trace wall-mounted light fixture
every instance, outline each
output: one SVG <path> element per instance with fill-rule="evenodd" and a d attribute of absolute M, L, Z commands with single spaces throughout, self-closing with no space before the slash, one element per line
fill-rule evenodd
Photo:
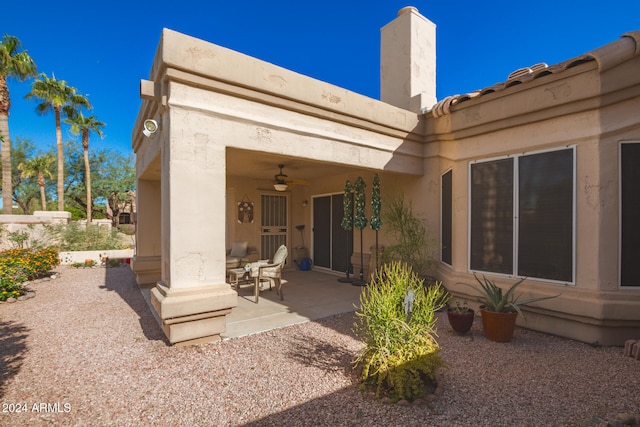
<path fill-rule="evenodd" d="M 146 137 L 150 137 L 152 134 L 156 132 L 158 128 L 158 122 L 152 119 L 148 119 L 144 121 L 143 128 L 143 133 Z"/>
<path fill-rule="evenodd" d="M 307 207 L 308 205 L 308 200 L 304 200 L 302 203 L 303 208 L 304 207 Z"/>

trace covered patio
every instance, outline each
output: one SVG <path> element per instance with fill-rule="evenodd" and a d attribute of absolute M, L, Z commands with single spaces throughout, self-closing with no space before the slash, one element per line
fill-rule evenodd
<path fill-rule="evenodd" d="M 320 319 L 343 313 L 355 312 L 363 287 L 337 281 L 341 276 L 316 270 L 302 271 L 294 268 L 286 268 L 283 274 L 283 300 L 276 294 L 275 289 L 269 291 L 268 284 L 264 284 L 260 294 L 259 302 L 255 303 L 253 297 L 253 285 L 249 283 L 240 286 L 237 299 L 237 305 L 226 318 L 226 331 L 220 335 L 223 340 L 245 336 L 292 325 Z M 161 320 L 151 306 L 150 287 L 140 288 L 143 295 L 159 325 L 163 326 Z"/>

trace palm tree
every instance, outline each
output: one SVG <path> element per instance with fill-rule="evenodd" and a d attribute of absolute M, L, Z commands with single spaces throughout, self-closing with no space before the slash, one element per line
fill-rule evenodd
<path fill-rule="evenodd" d="M 32 58 L 28 55 L 26 51 L 22 50 L 20 41 L 16 37 L 5 34 L 0 44 L 0 138 L 2 146 L 1 152 L 2 158 L 2 191 L 3 213 L 8 214 L 12 214 L 12 192 L 11 159 L 11 142 L 9 136 L 9 130 L 8 119 L 10 107 L 10 98 L 9 89 L 7 83 L 7 78 L 12 77 L 20 81 L 24 81 L 30 77 L 35 77 L 37 74 L 37 68 Z"/>
<path fill-rule="evenodd" d="M 65 122 L 71 125 L 71 132 L 75 134 L 81 134 L 82 138 L 81 140 L 84 152 L 85 179 L 86 191 L 86 212 L 87 222 L 92 222 L 92 207 L 91 188 L 90 167 L 88 150 L 89 146 L 89 135 L 93 130 L 101 139 L 103 135 L 102 129 L 105 125 L 105 123 L 97 120 L 94 115 L 86 117 L 81 112 L 70 115 L 65 121 Z"/>
<path fill-rule="evenodd" d="M 40 188 L 40 192 L 42 211 L 46 210 L 45 179 L 46 178 L 53 179 L 52 166 L 55 161 L 55 157 L 50 154 L 46 154 L 34 158 L 28 161 L 19 164 L 18 168 L 21 172 L 21 177 L 25 179 L 35 177 L 37 178 L 37 182 Z"/>
<path fill-rule="evenodd" d="M 74 114 L 78 108 L 83 107 L 90 110 L 92 107 L 88 99 L 83 95 L 77 93 L 77 89 L 68 85 L 66 81 L 62 80 L 57 80 L 54 76 L 50 78 L 43 73 L 34 81 L 31 92 L 26 95 L 26 99 L 37 98 L 43 101 L 37 105 L 36 110 L 40 115 L 45 114 L 53 110 L 55 115 L 56 136 L 57 150 L 57 183 L 58 211 L 64 211 L 64 156 L 62 139 L 61 116 L 63 114 L 68 117 Z"/>

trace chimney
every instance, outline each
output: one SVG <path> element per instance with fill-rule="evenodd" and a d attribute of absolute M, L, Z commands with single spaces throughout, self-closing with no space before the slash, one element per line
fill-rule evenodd
<path fill-rule="evenodd" d="M 408 6 L 401 9 L 395 19 L 381 29 L 381 45 L 380 96 L 382 101 L 398 107 L 418 113 L 425 108 L 429 109 L 437 103 L 436 94 L 436 25 L 421 15 L 415 7 Z"/>

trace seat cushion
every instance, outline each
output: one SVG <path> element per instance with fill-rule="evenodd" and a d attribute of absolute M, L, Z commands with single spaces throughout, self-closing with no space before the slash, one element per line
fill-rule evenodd
<path fill-rule="evenodd" d="M 245 242 L 234 242 L 231 249 L 230 254 L 229 252 L 229 257 L 240 258 L 244 257 L 246 255 L 247 251 L 248 241 L 243 241 Z"/>

